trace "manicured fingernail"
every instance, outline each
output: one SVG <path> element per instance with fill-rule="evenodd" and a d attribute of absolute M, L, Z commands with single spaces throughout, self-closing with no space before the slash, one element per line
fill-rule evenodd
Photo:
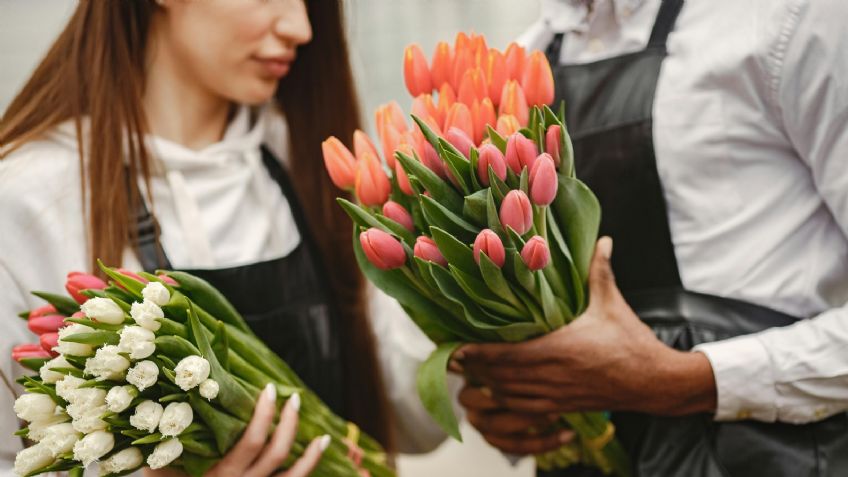
<path fill-rule="evenodd" d="M 301 404 L 301 399 L 299 393 L 295 393 L 290 396 L 289 400 L 289 404 L 293 410 L 297 413 L 299 411 Z"/>
<path fill-rule="evenodd" d="M 564 444 L 568 443 L 572 441 L 574 437 L 574 432 L 569 430 L 565 430 L 560 432 L 558 438 L 560 443 Z"/>
<path fill-rule="evenodd" d="M 481 394 L 482 394 L 487 397 L 491 398 L 493 394 L 491 389 L 488 387 L 481 387 L 480 390 Z"/>
<path fill-rule="evenodd" d="M 317 439 L 319 439 L 319 447 L 322 452 L 324 452 L 328 447 L 331 442 L 331 436 L 329 435 L 324 435 Z"/>
<path fill-rule="evenodd" d="M 275 385 L 272 383 L 267 383 L 264 392 L 267 397 L 267 399 L 271 400 L 272 402 L 276 400 L 276 390 L 277 392 Z"/>

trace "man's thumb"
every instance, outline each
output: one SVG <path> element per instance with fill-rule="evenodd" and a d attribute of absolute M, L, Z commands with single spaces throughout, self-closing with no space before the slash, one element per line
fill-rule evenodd
<path fill-rule="evenodd" d="M 613 242 L 610 237 L 604 236 L 598 240 L 590 266 L 589 277 L 590 301 L 592 297 L 597 296 L 601 297 L 612 290 L 616 290 L 615 278 L 611 267 L 610 260 L 612 254 Z"/>

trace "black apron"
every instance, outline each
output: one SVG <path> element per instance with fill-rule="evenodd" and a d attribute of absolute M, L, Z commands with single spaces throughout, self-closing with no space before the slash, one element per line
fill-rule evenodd
<path fill-rule="evenodd" d="M 344 416 L 343 377 L 337 318 L 331 299 L 324 266 L 287 173 L 273 154 L 263 145 L 261 158 L 269 174 L 278 183 L 290 206 L 302 241 L 289 255 L 281 258 L 240 266 L 210 270 L 184 270 L 209 282 L 225 295 L 242 315 L 254 333 L 266 343 L 268 347 L 286 361 L 297 374 L 336 414 Z M 155 220 L 143 204 L 138 214 L 137 250 L 143 268 L 149 272 L 159 269 L 172 269 L 168 258 L 155 239 Z"/>
<path fill-rule="evenodd" d="M 562 34 L 556 35 L 546 52 L 555 72 L 556 102 L 566 101 L 566 123 L 573 140 L 577 175 L 596 193 L 603 210 L 600 234 L 612 236 L 616 246 L 611 262 L 618 284 L 630 305 L 663 342 L 677 349 L 688 350 L 700 343 L 715 341 L 794 323 L 798 319 L 751 303 L 687 291 L 682 286 L 671 236 L 662 185 L 657 171 L 652 134 L 652 107 L 661 64 L 667 53 L 666 40 L 682 7 L 683 0 L 663 0 L 647 46 L 644 50 L 586 64 L 559 65 Z M 743 421 L 718 423 L 707 414 L 678 417 L 659 417 L 636 413 L 613 413 L 617 435 L 632 459 L 635 477 L 773 477 L 848 476 L 848 419 L 844 413 L 809 425 Z M 577 466 L 552 472 L 538 472 L 542 476 L 600 476 L 599 470 Z"/>

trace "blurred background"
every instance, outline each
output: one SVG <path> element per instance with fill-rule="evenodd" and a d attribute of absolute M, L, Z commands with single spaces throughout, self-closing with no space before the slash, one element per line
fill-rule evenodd
<path fill-rule="evenodd" d="M 402 69 L 403 48 L 410 43 L 420 43 L 429 59 L 437 42 L 442 40 L 451 42 L 458 31 L 475 31 L 486 35 L 490 46 L 502 49 L 536 20 L 539 13 L 539 0 L 347 0 L 349 36 L 353 63 L 368 131 L 374 137 L 373 111 L 379 104 L 395 99 L 407 111 L 411 100 L 403 84 Z M 4 110 L 61 29 L 76 4 L 76 0 L 0 0 L 0 111 Z M 525 459 L 513 466 L 498 452 L 490 448 L 474 430 L 465 424 L 462 431 L 466 443 L 447 442 L 434 452 L 423 456 L 403 456 L 399 461 L 400 477 L 527 477 L 533 474 L 532 461 Z"/>

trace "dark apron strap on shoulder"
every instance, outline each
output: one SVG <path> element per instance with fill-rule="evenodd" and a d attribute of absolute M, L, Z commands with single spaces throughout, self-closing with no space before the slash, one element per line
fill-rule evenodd
<path fill-rule="evenodd" d="M 661 47 L 666 45 L 667 38 L 673 29 L 678 16 L 682 8 L 684 0 L 663 0 L 652 30 L 648 45 L 649 48 L 654 47 Z"/>

